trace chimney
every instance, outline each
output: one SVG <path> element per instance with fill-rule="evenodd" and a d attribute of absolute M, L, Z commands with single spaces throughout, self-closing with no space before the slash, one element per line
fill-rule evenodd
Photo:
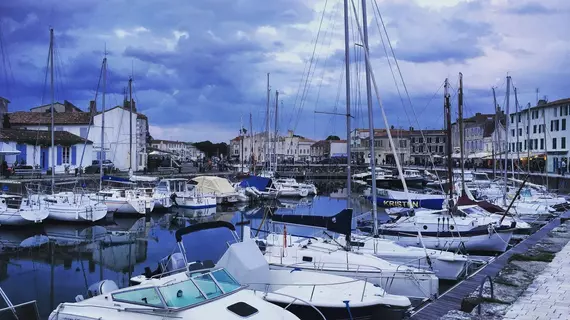
<path fill-rule="evenodd" d="M 4 123 L 7 122 L 8 109 L 8 105 L 10 102 L 10 101 L 2 97 L 0 97 L 0 128 L 6 128 L 8 123 Z"/>
<path fill-rule="evenodd" d="M 92 100 L 91 100 L 89 104 L 89 111 L 88 111 L 93 117 L 97 112 L 96 101 Z"/>
<path fill-rule="evenodd" d="M 294 134 L 292 130 L 288 130 L 288 135 L 291 139 L 293 137 L 293 133 Z"/>
<path fill-rule="evenodd" d="M 414 131 L 414 129 L 411 125 L 409 128 L 409 131 Z"/>

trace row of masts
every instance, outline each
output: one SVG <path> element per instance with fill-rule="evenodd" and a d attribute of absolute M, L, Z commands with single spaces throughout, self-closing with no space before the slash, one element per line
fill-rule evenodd
<path fill-rule="evenodd" d="M 54 29 L 51 27 L 50 32 L 49 59 L 50 81 L 51 111 L 51 162 L 51 192 L 54 193 L 55 183 L 55 135 L 54 130 L 55 126 L 54 111 L 55 106 L 54 85 Z M 107 69 L 107 64 L 106 49 L 102 65 L 102 107 L 101 140 L 99 158 L 100 179 L 99 184 L 101 190 L 102 188 L 102 184 L 104 172 L 103 167 L 103 161 L 105 158 L 105 124 L 106 102 Z M 132 88 L 132 77 L 130 77 L 128 82 L 129 92 L 129 106 L 130 110 L 129 127 L 129 171 L 132 170 L 133 155 L 132 122 L 133 109 Z"/>

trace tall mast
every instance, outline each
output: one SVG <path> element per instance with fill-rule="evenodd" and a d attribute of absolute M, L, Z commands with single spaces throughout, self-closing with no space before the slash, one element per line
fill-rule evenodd
<path fill-rule="evenodd" d="M 461 72 L 459 74 L 459 82 L 458 105 L 458 115 L 459 133 L 460 155 L 461 180 L 462 192 L 463 193 L 465 189 L 464 168 L 464 140 L 463 117 L 463 76 Z"/>
<path fill-rule="evenodd" d="M 365 70 L 366 80 L 366 96 L 368 109 L 369 133 L 370 164 L 372 175 L 372 213 L 374 226 L 373 234 L 376 238 L 378 235 L 377 202 L 376 170 L 376 163 L 374 141 L 374 131 L 373 108 L 372 104 L 371 81 L 369 66 L 369 58 L 366 54 L 365 59 L 366 66 Z M 368 52 L 369 48 L 367 20 L 366 7 L 366 0 L 362 0 L 362 5 L 363 37 L 365 50 Z M 387 126 L 386 130 L 390 130 Z M 395 158 L 396 154 L 394 154 Z"/>
<path fill-rule="evenodd" d="M 347 208 L 351 207 L 350 201 L 351 197 L 351 109 L 350 104 L 351 100 L 350 93 L 350 56 L 349 54 L 350 50 L 349 27 L 348 17 L 349 13 L 348 8 L 348 0 L 344 0 L 344 12 L 345 52 L 345 71 L 346 93 L 346 119 L 347 141 Z"/>
<path fill-rule="evenodd" d="M 506 206 L 507 204 L 506 197 L 507 191 L 508 173 L 507 175 L 508 167 L 509 145 L 509 125 L 510 121 L 507 118 L 506 125 L 506 144 L 505 153 L 504 172 L 504 176 L 503 205 Z M 506 113 L 507 117 L 510 117 L 510 95 L 511 77 L 507 75 L 506 93 L 507 97 L 506 98 Z"/>
<path fill-rule="evenodd" d="M 54 31 L 52 27 L 50 30 L 50 45 L 49 49 L 50 69 L 50 80 L 51 102 L 51 191 L 54 195 L 55 177 L 55 151 L 56 153 L 55 147 L 54 134 L 55 136 L 54 129 L 54 105 L 55 101 L 54 92 L 54 52 L 53 54 L 54 48 Z"/>
<path fill-rule="evenodd" d="M 530 116 L 531 108 L 530 103 L 528 103 L 527 108 L 527 170 L 529 174 L 530 172 L 530 151 L 531 147 L 530 132 Z"/>
<path fill-rule="evenodd" d="M 253 131 L 252 118 L 252 114 L 250 111 L 249 119 L 249 123 L 250 141 L 250 145 L 251 149 L 250 154 L 250 163 L 251 169 L 254 173 L 255 171 L 253 166 L 254 164 L 254 148 L 255 148 Z"/>
<path fill-rule="evenodd" d="M 277 167 L 278 159 L 277 152 L 278 132 L 278 113 L 279 95 L 279 91 L 276 90 L 275 105 L 274 124 L 275 122 L 274 135 L 274 149 L 275 163 L 273 171 L 277 173 Z"/>
<path fill-rule="evenodd" d="M 267 73 L 267 89 L 266 87 L 267 92 L 266 113 L 266 145 L 264 148 L 265 150 L 264 161 L 266 164 L 269 160 L 269 165 L 271 164 L 269 156 L 270 152 L 270 90 L 269 77 L 270 73 Z"/>
<path fill-rule="evenodd" d="M 101 136 L 101 149 L 99 162 L 100 168 L 100 191 L 102 188 L 102 184 L 104 172 L 103 169 L 103 162 L 105 158 L 105 143 L 104 138 L 105 118 L 105 114 L 106 110 L 105 109 L 106 87 L 107 58 L 106 57 L 106 48 L 105 51 L 105 56 L 103 60 L 103 81 L 102 96 L 102 113 Z"/>
<path fill-rule="evenodd" d="M 133 110 L 132 89 L 132 78 L 133 77 L 129 78 L 129 105 L 130 109 L 129 120 L 129 171 L 131 171 L 132 170 L 133 154 L 132 123 Z"/>
<path fill-rule="evenodd" d="M 240 148 L 241 146 L 240 155 L 240 172 L 243 173 L 244 156 L 244 141 L 243 122 L 243 117 L 241 117 L 240 126 L 240 131 L 239 129 L 240 137 Z"/>
<path fill-rule="evenodd" d="M 446 77 L 444 85 L 444 112 L 446 119 L 446 123 L 447 145 L 446 143 L 447 151 L 446 149 L 448 160 L 448 184 L 449 200 L 453 199 L 453 191 L 454 187 L 453 182 L 452 150 L 452 143 L 451 114 L 451 107 L 449 90 L 449 83 Z"/>
<path fill-rule="evenodd" d="M 544 164 L 544 171 L 546 178 L 546 187 L 548 190 L 549 186 L 548 165 L 547 167 L 548 160 L 547 151 L 548 153 L 547 143 L 546 122 L 546 109 L 542 107 L 543 124 L 542 133 L 543 131 L 544 147 L 544 155 L 545 159 Z M 538 107 L 538 88 L 537 91 L 537 104 L 536 104 Z"/>
<path fill-rule="evenodd" d="M 494 86 L 492 89 L 495 113 L 495 117 L 494 121 L 495 125 L 495 129 L 493 135 L 492 152 L 493 150 L 493 178 L 496 178 L 496 162 L 497 164 L 496 157 L 497 153 L 501 154 L 500 153 L 499 140 L 500 142 L 499 129 L 499 110 L 497 105 L 495 89 Z"/>
<path fill-rule="evenodd" d="M 515 118 L 516 124 L 516 147 L 517 161 L 520 161 L 520 154 L 521 148 L 519 145 L 519 120 L 521 116 L 521 114 L 519 114 L 519 108 L 517 92 L 517 88 L 515 87 L 514 86 L 515 106 L 515 110 L 516 120 Z M 514 163 L 512 169 L 513 174 L 512 177 L 515 178 L 514 172 L 515 173 Z"/>

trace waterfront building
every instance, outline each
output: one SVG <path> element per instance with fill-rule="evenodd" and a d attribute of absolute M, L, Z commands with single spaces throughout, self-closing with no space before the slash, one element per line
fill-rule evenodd
<path fill-rule="evenodd" d="M 446 146 L 447 138 L 445 130 L 415 130 L 411 126 L 409 133 L 411 147 L 410 162 L 415 165 L 425 165 L 432 161 L 436 164 L 442 163 L 443 159 L 446 155 Z"/>
<path fill-rule="evenodd" d="M 346 140 L 321 140 L 311 145 L 310 149 L 311 161 L 314 162 L 318 162 L 326 159 L 343 158 L 347 158 L 347 149 Z"/>
<path fill-rule="evenodd" d="M 570 98 L 567 98 L 549 102 L 543 99 L 538 101 L 537 105 L 511 114 L 509 116 L 509 150 L 518 155 L 521 161 L 527 161 L 529 152 L 532 158 L 541 158 L 546 160 L 547 166 L 546 168 L 549 173 L 558 173 L 560 167 L 563 160 L 568 165 L 570 130 L 569 126 Z"/>
<path fill-rule="evenodd" d="M 356 129 L 351 132 L 350 141 L 351 139 L 352 158 L 356 160 L 359 163 L 370 163 L 370 156 L 369 145 L 370 147 L 369 133 L 369 129 Z M 395 159 L 391 148 L 386 129 L 374 129 L 375 158 L 377 164 L 395 164 Z M 397 154 L 401 163 L 406 164 L 410 162 L 410 132 L 407 130 L 391 128 L 392 137 L 396 146 Z"/>
<path fill-rule="evenodd" d="M 233 161 L 248 163 L 252 161 L 259 163 L 263 163 L 269 161 L 269 157 L 266 158 L 266 155 L 276 154 L 277 158 L 280 163 L 287 162 L 306 161 L 310 161 L 311 155 L 310 150 L 315 141 L 295 134 L 290 129 L 285 136 L 278 136 L 276 140 L 274 133 L 270 133 L 270 143 L 267 142 L 267 134 L 263 132 L 251 136 L 247 134 L 243 136 L 236 137 L 230 141 L 230 156 Z"/>
<path fill-rule="evenodd" d="M 101 142 L 102 112 L 97 110 L 95 102 L 91 101 L 88 111 L 84 111 L 65 100 L 63 104 L 58 102 L 54 104 L 54 128 L 55 132 L 64 131 L 92 142 L 92 154 L 88 157 L 93 160 L 106 159 L 111 160 L 116 168 L 123 170 L 131 169 L 135 171 L 143 170 L 147 165 L 148 118 L 144 114 L 137 112 L 135 100 L 132 104 L 133 111 L 131 115 L 129 102 L 125 100 L 122 106 L 105 109 L 105 128 L 104 132 L 105 148 L 101 151 Z M 51 123 L 51 104 L 32 108 L 28 111 L 20 111 L 8 113 L 7 102 L 5 107 L 0 113 L 7 114 L 3 122 L 13 129 L 19 129 L 49 131 Z M 77 164 L 84 167 L 92 164 L 84 157 L 82 163 Z M 131 141 L 129 127 L 132 123 L 132 139 Z M 8 101 L 3 98 L 3 102 Z"/>
<path fill-rule="evenodd" d="M 196 161 L 205 157 L 204 153 L 197 148 L 194 144 L 189 142 L 168 140 L 155 139 L 151 143 L 152 148 L 162 151 L 172 153 L 177 156 L 180 160 L 185 161 Z"/>
<path fill-rule="evenodd" d="M 6 161 L 9 166 L 20 165 L 38 166 L 43 170 L 48 170 L 52 165 L 52 154 L 55 161 L 55 173 L 64 173 L 67 167 L 70 172 L 79 167 L 82 159 L 84 163 L 90 163 L 92 160 L 93 150 L 92 152 L 93 142 L 85 139 L 66 131 L 56 131 L 54 134 L 54 149 L 51 145 L 51 132 L 46 130 L 34 130 L 3 128 L 0 131 L 0 155 L 2 158 L 0 162 Z"/>

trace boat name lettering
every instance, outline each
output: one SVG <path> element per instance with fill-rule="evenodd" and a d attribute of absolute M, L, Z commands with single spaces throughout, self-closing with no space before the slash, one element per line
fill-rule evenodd
<path fill-rule="evenodd" d="M 409 207 L 408 202 L 409 201 L 395 200 L 384 200 L 383 203 L 384 206 L 389 207 Z M 419 201 L 411 201 L 414 208 L 419 208 Z"/>

